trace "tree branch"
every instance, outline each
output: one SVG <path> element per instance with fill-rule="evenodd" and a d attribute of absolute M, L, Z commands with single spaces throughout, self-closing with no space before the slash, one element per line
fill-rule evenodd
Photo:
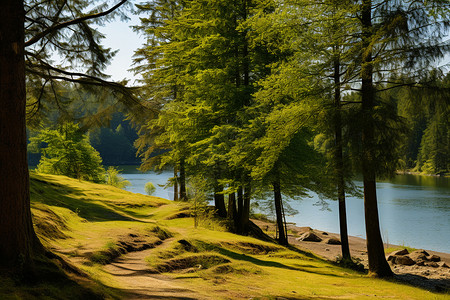
<path fill-rule="evenodd" d="M 26 42 L 25 43 L 25 47 L 31 46 L 40 40 L 47 35 L 53 32 L 66 27 L 84 22 L 84 21 L 101 17 L 109 14 L 114 11 L 125 3 L 128 0 L 123 0 L 119 2 L 119 3 L 108 10 L 100 13 L 89 15 L 82 17 L 69 21 L 52 26 L 48 28 L 42 32 L 38 34 Z"/>

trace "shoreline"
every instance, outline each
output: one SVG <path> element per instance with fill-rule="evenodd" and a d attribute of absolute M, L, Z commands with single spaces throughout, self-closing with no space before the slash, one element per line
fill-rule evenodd
<path fill-rule="evenodd" d="M 398 170 L 394 173 L 397 175 L 409 175 L 422 176 L 437 177 L 450 178 L 450 174 L 449 173 L 441 174 L 429 174 L 421 172 L 405 171 Z"/>
<path fill-rule="evenodd" d="M 332 237 L 340 239 L 340 234 L 321 230 L 308 227 L 301 227 L 297 226 L 292 223 L 287 224 L 289 243 L 292 239 L 294 244 L 304 244 L 305 247 L 309 247 L 306 245 L 313 245 L 324 244 L 321 242 L 313 242 L 297 241 L 296 239 L 302 234 L 306 232 L 311 230 L 325 237 L 323 239 Z M 349 235 L 349 239 L 350 251 L 352 252 L 352 245 L 354 246 L 353 251 L 355 251 L 355 255 L 358 255 L 358 252 L 366 252 L 366 239 L 364 238 Z M 257 225 L 268 235 L 274 237 L 270 234 L 275 231 L 276 223 L 269 221 L 260 220 L 256 219 L 250 219 Z M 442 255 L 444 261 L 450 264 L 450 252 L 446 252 L 438 251 L 427 249 L 423 249 L 433 254 Z M 410 248 L 420 250 L 423 248 L 415 248 L 411 246 L 398 245 L 390 243 L 384 243 L 385 249 L 394 248 Z M 334 247 L 338 246 L 340 251 L 340 245 L 325 244 L 325 245 Z M 330 257 L 330 255 L 325 255 L 325 257 Z M 324 251 L 325 254 L 330 251 Z"/>
<path fill-rule="evenodd" d="M 440 252 L 427 249 L 416 249 L 419 250 L 424 250 L 431 255 L 439 256 L 440 260 L 439 267 L 412 265 L 402 265 L 389 263 L 393 272 L 398 276 L 400 276 L 411 284 L 424 287 L 438 290 L 440 289 L 450 291 L 450 268 L 441 265 L 450 266 L 450 253 Z M 337 259 L 341 254 L 341 244 L 328 244 L 327 240 L 331 238 L 340 240 L 340 234 L 328 232 L 308 227 L 300 227 L 291 224 L 287 224 L 289 244 L 298 248 L 301 250 L 310 252 L 321 258 L 335 263 Z M 351 256 L 358 261 L 367 269 L 368 267 L 368 261 L 366 245 L 366 239 L 353 236 L 349 236 L 349 244 Z M 274 237 L 276 224 L 260 220 L 252 219 L 252 221 L 268 235 Z M 319 242 L 305 241 L 299 240 L 299 237 L 306 232 L 313 232 L 323 240 Z M 385 248 L 393 251 L 408 248 L 404 246 L 391 244 L 385 244 Z"/>

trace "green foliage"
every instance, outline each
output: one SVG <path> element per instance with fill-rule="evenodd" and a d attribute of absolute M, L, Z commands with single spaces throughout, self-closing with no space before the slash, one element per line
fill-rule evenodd
<path fill-rule="evenodd" d="M 221 226 L 213 219 L 214 211 L 209 205 L 207 196 L 208 186 L 207 182 L 202 175 L 192 176 L 188 183 L 188 196 L 190 207 L 191 214 L 194 218 L 194 227 L 196 228 L 199 226 L 206 228 L 212 229 L 214 230 Z"/>
<path fill-rule="evenodd" d="M 156 187 L 151 182 L 147 182 L 145 185 L 145 192 L 148 194 L 146 195 L 151 195 L 156 191 Z"/>
<path fill-rule="evenodd" d="M 444 174 L 450 172 L 450 161 L 449 157 L 450 149 L 450 121 L 449 121 L 448 113 L 445 115 L 441 115 L 433 118 L 425 130 L 421 142 L 420 150 L 417 161 L 417 169 L 422 172 L 429 174 Z"/>
<path fill-rule="evenodd" d="M 367 31 L 361 19 L 362 2 L 342 1 L 231 1 L 217 0 L 171 1 L 157 0 L 137 6 L 145 16 L 137 30 L 146 35 L 148 43 L 136 52 L 137 71 L 143 75 L 146 94 L 158 103 L 159 115 L 142 123 L 137 145 L 143 157 L 142 169 L 159 168 L 169 165 L 177 171 L 185 166 L 188 177 L 201 177 L 201 188 L 190 196 L 202 203 L 207 194 L 234 193 L 244 191 L 237 214 L 246 213 L 252 199 L 270 199 L 274 183 L 280 183 L 282 195 L 297 199 L 312 191 L 319 193 L 323 199 L 336 198 L 336 194 L 358 194 L 351 181 L 353 174 L 366 168 L 375 177 L 388 176 L 411 162 L 402 156 L 408 120 L 399 113 L 398 98 L 388 93 L 402 85 L 401 80 L 392 85 L 389 79 L 393 72 L 407 70 L 416 76 L 420 73 L 419 65 L 429 66 L 428 55 L 438 57 L 446 48 L 437 44 L 448 21 L 434 19 L 430 13 L 432 3 L 422 6 L 409 0 L 410 8 L 401 1 L 382 1 L 378 6 L 367 0 L 363 3 L 374 6 L 367 10 L 373 13 L 373 26 Z M 437 139 L 425 138 L 423 160 L 428 161 L 427 155 Z M 364 95 L 350 91 L 360 89 L 369 72 L 371 89 L 364 85 Z M 425 35 L 436 20 L 436 32 Z M 222 214 L 221 197 L 215 197 L 217 205 Z M 366 63 L 361 62 L 369 53 L 375 54 Z M 420 47 L 414 47 L 414 42 L 425 38 Z M 443 6 L 438 15 L 448 9 Z"/>
<path fill-rule="evenodd" d="M 36 136 L 31 137 L 29 146 L 32 151 L 39 151 L 42 155 L 41 159 L 35 171 L 42 173 L 65 175 L 74 178 L 96 182 L 103 182 L 105 170 L 102 165 L 102 160 L 98 152 L 90 145 L 88 136 L 82 133 L 78 125 L 71 123 L 65 123 L 58 126 L 58 129 L 45 129 L 38 132 Z"/>
<path fill-rule="evenodd" d="M 433 69 L 425 74 L 418 84 L 407 86 L 394 90 L 385 91 L 386 97 L 390 97 L 396 100 L 396 106 L 398 113 L 403 119 L 406 124 L 408 131 L 401 147 L 405 169 L 428 174 L 439 174 L 444 175 L 450 171 L 449 158 L 450 148 L 450 140 L 448 135 L 450 123 L 449 117 L 450 113 L 450 107 L 448 104 L 450 78 L 449 74 L 445 75 L 438 70 Z M 409 79 L 393 77 L 391 81 L 410 83 Z"/>
<path fill-rule="evenodd" d="M 124 188 L 132 184 L 129 181 L 124 179 L 120 174 L 119 170 L 111 166 L 106 170 L 105 180 L 106 184 L 108 184 L 114 186 L 118 188 Z"/>

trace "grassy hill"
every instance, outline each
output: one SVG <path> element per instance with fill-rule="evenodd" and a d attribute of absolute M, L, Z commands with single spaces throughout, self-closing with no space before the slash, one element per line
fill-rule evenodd
<path fill-rule="evenodd" d="M 449 294 L 438 294 L 396 282 L 369 278 L 363 274 L 328 263 L 308 253 L 251 238 L 228 233 L 218 221 L 204 219 L 196 229 L 193 220 L 189 216 L 188 205 L 159 198 L 130 193 L 113 187 L 74 180 L 63 176 L 41 175 L 31 174 L 32 210 L 36 232 L 45 246 L 60 257 L 50 260 L 60 267 L 54 268 L 50 261 L 43 261 L 40 266 L 43 276 L 37 283 L 17 285 L 13 278 L 0 277 L 0 299 L 126 299 L 145 295 L 150 291 L 158 291 L 160 300 L 165 290 L 169 291 L 165 298 L 171 298 L 170 290 L 175 290 L 181 299 L 183 291 L 192 299 L 356 299 L 372 298 L 409 299 L 449 299 Z M 110 268 L 132 269 L 126 256 L 120 263 L 109 264 L 126 253 L 140 253 L 143 258 L 141 263 L 134 259 L 133 263 L 144 265 L 140 272 L 117 273 Z M 157 286 L 151 286 L 154 279 Z"/>

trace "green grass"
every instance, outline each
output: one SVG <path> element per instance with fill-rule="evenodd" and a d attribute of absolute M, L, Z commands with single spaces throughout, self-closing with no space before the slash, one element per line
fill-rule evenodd
<path fill-rule="evenodd" d="M 196 292 L 201 296 L 213 299 L 276 299 L 281 297 L 288 299 L 364 299 L 368 298 L 413 299 L 449 299 L 449 295 L 435 293 L 396 282 L 369 278 L 365 274 L 331 264 L 316 257 L 312 254 L 247 237 L 235 235 L 227 232 L 221 223 L 211 219 L 202 223 L 195 229 L 186 204 L 175 203 L 160 198 L 130 193 L 113 187 L 75 180 L 62 176 L 31 174 L 32 211 L 36 230 L 44 245 L 79 269 L 85 276 L 78 276 L 64 271 L 56 264 L 43 260 L 39 267 L 45 275 L 40 282 L 30 285 L 19 285 L 12 279 L 0 274 L 0 299 L 94 299 L 122 299 L 125 288 L 114 277 L 103 269 L 103 265 L 123 253 L 138 241 L 153 246 L 152 255 L 146 259 L 149 270 L 175 280 L 177 285 Z"/>
<path fill-rule="evenodd" d="M 385 253 L 388 254 L 392 253 L 392 252 L 400 250 L 407 249 L 409 253 L 413 252 L 417 250 L 418 249 L 407 246 L 400 246 L 398 247 L 393 247 L 385 248 Z"/>

